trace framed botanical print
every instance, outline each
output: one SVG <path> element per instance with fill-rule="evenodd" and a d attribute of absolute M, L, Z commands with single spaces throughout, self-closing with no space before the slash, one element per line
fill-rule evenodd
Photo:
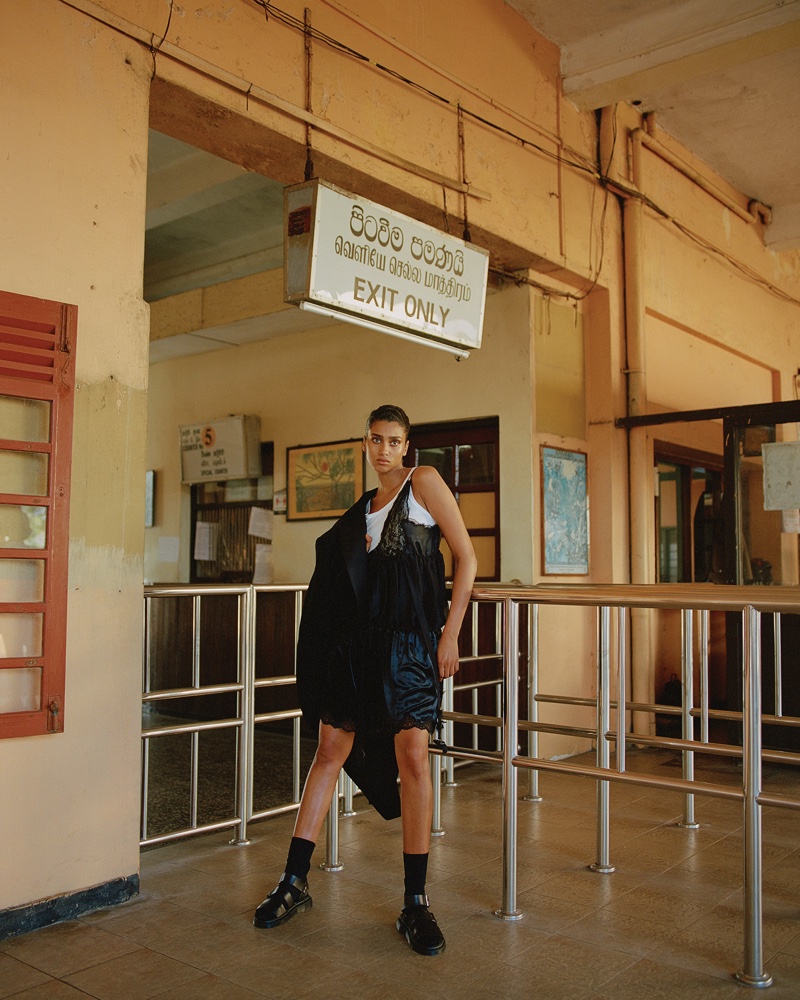
<path fill-rule="evenodd" d="M 362 493 L 364 488 L 364 457 L 361 438 L 350 440 L 287 448 L 287 520 L 312 520 L 338 517 L 348 509 Z"/>

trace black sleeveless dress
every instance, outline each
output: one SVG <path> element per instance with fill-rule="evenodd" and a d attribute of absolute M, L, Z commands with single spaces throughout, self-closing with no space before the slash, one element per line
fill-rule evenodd
<path fill-rule="evenodd" d="M 369 800 L 386 818 L 399 814 L 393 738 L 401 729 L 418 728 L 433 732 L 439 722 L 441 690 L 436 651 L 447 608 L 443 560 L 439 548 L 441 533 L 437 525 L 429 526 L 409 521 L 408 505 L 412 479 L 408 480 L 396 499 L 384 525 L 380 543 L 369 555 L 366 551 L 366 507 L 377 491 L 369 491 L 327 532 L 317 540 L 316 565 L 305 600 L 297 647 L 298 689 L 304 716 L 356 734 L 353 751 L 345 767 Z"/>
<path fill-rule="evenodd" d="M 441 535 L 438 525 L 429 526 L 410 521 L 408 513 L 411 482 L 410 476 L 388 514 L 379 544 L 367 557 L 369 602 L 367 615 L 360 621 L 355 652 L 359 709 L 356 728 L 388 729 L 394 734 L 404 729 L 418 728 L 433 732 L 439 722 L 441 689 L 436 653 L 439 635 L 447 612 L 443 561 L 439 546 Z"/>

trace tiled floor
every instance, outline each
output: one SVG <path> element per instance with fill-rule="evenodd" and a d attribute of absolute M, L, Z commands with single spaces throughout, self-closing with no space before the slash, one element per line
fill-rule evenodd
<path fill-rule="evenodd" d="M 507 997 L 582 1000 L 707 999 L 753 995 L 731 977 L 743 965 L 741 806 L 724 800 L 696 799 L 698 830 L 681 829 L 682 795 L 629 785 L 611 787 L 613 874 L 597 874 L 587 867 L 595 855 L 595 790 L 590 780 L 544 773 L 540 780 L 541 802 L 519 801 L 518 904 L 525 917 L 513 923 L 492 915 L 502 898 L 499 771 L 485 764 L 457 772 L 458 787 L 443 790 L 443 836 L 433 840 L 429 884 L 432 906 L 448 938 L 447 952 L 436 959 L 414 955 L 393 926 L 402 898 L 400 823 L 386 823 L 361 803 L 355 817 L 341 819 L 339 873 L 312 870 L 313 909 L 269 932 L 252 928 L 251 912 L 279 876 L 293 819 L 290 815 L 251 826 L 251 845 L 231 847 L 225 833 L 150 850 L 142 856 L 141 896 L 124 905 L 0 943 L 0 996 L 41 1000 L 75 1000 L 87 996 L 107 1000 L 238 1000 L 264 998 L 417 998 L 424 995 L 446 1000 L 494 1000 Z M 764 995 L 774 1000 L 800 997 L 800 812 L 767 810 L 764 817 L 764 962 L 776 982 Z M 661 751 L 630 752 L 629 768 L 678 775 L 676 761 Z M 698 759 L 697 777 L 723 784 L 741 780 L 734 764 Z M 764 785 L 800 797 L 800 775 L 773 767 Z"/>

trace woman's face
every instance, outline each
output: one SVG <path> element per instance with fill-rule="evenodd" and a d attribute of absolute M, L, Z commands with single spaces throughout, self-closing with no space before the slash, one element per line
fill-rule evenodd
<path fill-rule="evenodd" d="M 369 463 L 376 472 L 381 475 L 391 472 L 401 467 L 403 459 L 409 447 L 409 443 L 403 426 L 397 422 L 380 420 L 373 423 L 370 428 L 369 433 L 364 440 L 363 447 Z"/>

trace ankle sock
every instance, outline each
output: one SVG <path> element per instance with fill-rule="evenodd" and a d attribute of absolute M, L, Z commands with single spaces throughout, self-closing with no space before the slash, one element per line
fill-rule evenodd
<path fill-rule="evenodd" d="M 311 864 L 311 858 L 316 845 L 311 841 L 297 837 L 292 837 L 286 862 L 285 869 L 286 875 L 293 875 L 299 878 L 307 879 Z M 295 899 L 300 898 L 300 890 L 293 886 L 289 886 L 289 891 Z"/>
<path fill-rule="evenodd" d="M 404 866 L 404 891 L 406 903 L 409 898 L 415 895 L 424 895 L 425 889 L 429 853 L 419 854 L 409 854 L 404 852 L 403 856 Z"/>

